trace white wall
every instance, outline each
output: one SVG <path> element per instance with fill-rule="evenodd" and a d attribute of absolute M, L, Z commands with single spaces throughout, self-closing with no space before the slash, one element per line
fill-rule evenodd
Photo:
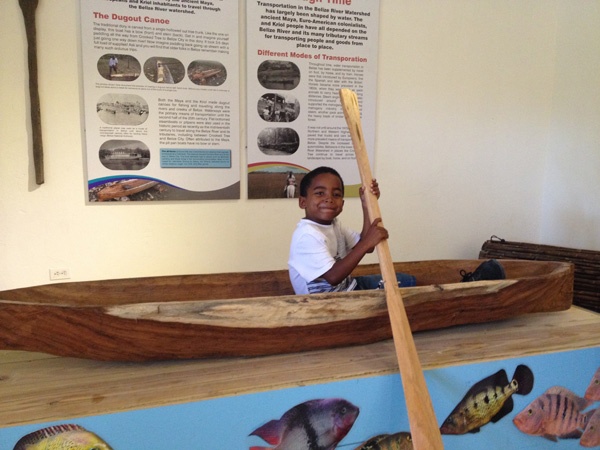
<path fill-rule="evenodd" d="M 600 250 L 600 44 L 600 1 L 578 2 L 578 8 L 571 8 L 569 2 L 561 3 L 557 13 L 560 18 L 556 42 L 556 64 L 561 70 L 557 70 L 554 94 L 552 120 L 550 125 L 543 197 L 543 211 L 540 242 L 557 245 Z"/>
<path fill-rule="evenodd" d="M 599 230 L 600 78 L 599 2 L 595 0 L 432 1 L 414 0 L 381 0 L 381 12 L 377 144 L 374 171 L 382 187 L 381 207 L 394 259 L 476 258 L 483 242 L 493 234 L 512 240 L 550 243 L 600 250 Z M 39 66 L 46 183 L 36 187 L 29 145 L 26 39 L 17 0 L 5 0 L 0 4 L 1 54 L 0 119 L 0 289 L 48 283 L 49 268 L 69 268 L 73 280 L 213 272 L 285 269 L 290 235 L 302 212 L 294 201 L 245 199 L 246 180 L 242 174 L 242 199 L 233 201 L 87 205 L 84 171 L 78 0 L 41 1 L 38 8 Z M 347 199 L 344 223 L 357 227 L 361 224 L 358 199 Z M 375 254 L 366 261 L 376 262 Z"/>
<path fill-rule="evenodd" d="M 535 241 L 539 235 L 543 181 L 543 165 L 552 102 L 555 65 L 556 9 L 551 2 L 541 1 L 433 1 L 401 1 L 396 9 L 391 2 L 383 2 L 382 17 L 377 167 L 382 178 L 394 184 L 393 197 L 382 199 L 384 211 L 396 209 L 394 224 L 404 242 L 395 253 L 413 259 L 476 257 L 483 242 L 494 234 L 513 240 Z"/>

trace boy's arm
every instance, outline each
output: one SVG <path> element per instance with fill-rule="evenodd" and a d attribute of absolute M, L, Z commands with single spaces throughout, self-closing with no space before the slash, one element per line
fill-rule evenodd
<path fill-rule="evenodd" d="M 364 189 L 362 186 L 359 188 L 359 192 L 363 214 L 363 225 L 361 233 L 361 240 L 366 235 L 371 225 L 372 225 L 369 217 L 366 199 L 364 193 Z M 376 179 L 372 179 L 372 182 L 370 188 L 370 192 L 375 195 L 378 200 L 380 196 L 380 190 Z M 373 246 L 368 253 L 370 253 L 374 250 Z"/>
<path fill-rule="evenodd" d="M 356 267 L 366 254 L 372 252 L 375 246 L 382 240 L 388 238 L 388 234 L 387 230 L 379 225 L 381 218 L 377 218 L 368 227 L 365 233 L 358 242 L 343 259 L 338 260 L 334 264 L 322 277 L 329 283 L 334 286 L 342 282 Z"/>
<path fill-rule="evenodd" d="M 363 215 L 363 227 L 360 235 L 361 237 L 359 241 L 346 256 L 346 257 L 335 262 L 329 271 L 322 275 L 325 280 L 334 286 L 342 282 L 356 267 L 367 253 L 371 253 L 380 241 L 389 237 L 388 232 L 385 228 L 379 225 L 381 218 L 377 218 L 371 223 L 369 219 L 368 211 L 363 186 L 359 190 Z M 373 179 L 369 191 L 379 199 L 380 193 L 377 179 Z"/>

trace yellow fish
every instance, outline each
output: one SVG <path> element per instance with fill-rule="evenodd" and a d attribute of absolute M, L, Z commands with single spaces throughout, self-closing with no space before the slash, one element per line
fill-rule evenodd
<path fill-rule="evenodd" d="M 95 434 L 78 425 L 70 424 L 66 424 L 44 428 L 29 434 L 23 437 L 18 441 L 13 450 L 113 450 L 108 444 Z"/>
<path fill-rule="evenodd" d="M 509 383 L 505 370 L 501 370 L 477 383 L 469 390 L 443 423 L 440 429 L 441 433 L 454 435 L 479 432 L 481 427 L 490 422 L 495 423 L 513 410 L 512 394 L 527 395 L 533 389 L 533 374 L 527 366 L 519 364 L 512 379 Z"/>
<path fill-rule="evenodd" d="M 413 450 L 413 446 L 411 434 L 407 432 L 398 432 L 400 433 L 378 435 L 371 438 L 359 446 L 354 450 Z"/>

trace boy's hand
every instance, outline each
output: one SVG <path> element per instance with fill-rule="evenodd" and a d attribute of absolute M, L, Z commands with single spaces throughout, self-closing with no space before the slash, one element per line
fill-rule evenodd
<path fill-rule="evenodd" d="M 369 190 L 378 200 L 380 196 L 380 191 L 378 183 L 376 179 L 372 179 L 371 185 Z M 362 185 L 359 189 L 359 193 L 361 201 L 363 205 L 366 205 L 366 202 L 364 192 L 364 188 Z"/>
<path fill-rule="evenodd" d="M 372 251 L 377 244 L 383 240 L 389 238 L 389 233 L 384 227 L 379 225 L 383 219 L 377 217 L 371 224 L 368 229 L 362 240 Z"/>

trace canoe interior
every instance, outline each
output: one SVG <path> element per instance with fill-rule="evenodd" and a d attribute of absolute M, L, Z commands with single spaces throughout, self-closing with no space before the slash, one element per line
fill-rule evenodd
<path fill-rule="evenodd" d="M 114 361 L 138 361 L 253 356 L 300 352 L 378 342 L 392 337 L 385 292 L 378 290 L 294 296 L 286 270 L 261 272 L 171 276 L 51 284 L 0 292 L 0 349 L 37 351 L 63 356 Z M 414 274 L 418 281 L 418 286 L 400 289 L 412 332 L 502 320 L 529 313 L 569 310 L 573 297 L 573 265 L 565 262 L 502 260 L 507 276 L 505 280 L 461 283 L 460 270 L 473 271 L 482 260 L 437 260 L 394 264 L 396 271 Z M 378 273 L 378 264 L 357 267 L 355 275 Z"/>
<path fill-rule="evenodd" d="M 289 279 L 287 269 L 274 271 L 244 272 L 132 278 L 77 282 L 56 283 L 4 291 L 0 291 L 0 300 L 77 306 L 107 306 L 138 303 L 210 300 L 294 295 Z M 446 284 L 460 282 L 460 270 L 473 271 L 483 260 L 434 260 L 430 261 L 400 262 L 394 263 L 395 271 L 416 275 L 418 286 Z M 507 279 L 547 276 L 572 271 L 571 265 L 567 263 L 544 261 L 501 260 Z M 359 265 L 353 275 L 360 275 L 380 273 L 378 264 Z"/>

